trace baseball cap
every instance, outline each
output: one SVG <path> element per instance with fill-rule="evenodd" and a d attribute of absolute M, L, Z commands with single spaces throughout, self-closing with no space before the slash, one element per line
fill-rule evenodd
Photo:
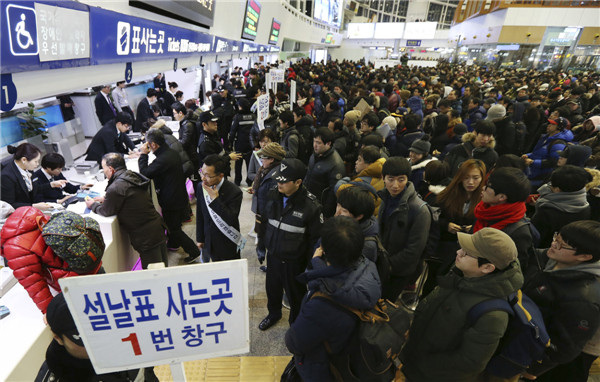
<path fill-rule="evenodd" d="M 63 293 L 60 293 L 52 299 L 47 308 L 46 317 L 48 323 L 52 331 L 58 335 L 64 335 L 70 339 L 71 341 L 80 346 L 84 346 L 84 345 L 64 297 Z"/>
<path fill-rule="evenodd" d="M 561 131 L 562 130 L 563 130 L 569 126 L 569 123 L 567 119 L 563 117 L 559 117 L 554 120 L 550 119 L 548 119 L 548 122 L 551 124 L 557 125 Z"/>
<path fill-rule="evenodd" d="M 305 165 L 299 159 L 293 158 L 288 158 L 283 160 L 279 167 L 275 171 L 272 176 L 278 183 L 285 183 L 291 181 L 295 181 L 299 179 L 303 179 L 305 177 L 307 170 Z"/>
<path fill-rule="evenodd" d="M 508 267 L 511 263 L 517 259 L 517 250 L 513 240 L 505 233 L 498 229 L 486 227 L 473 234 L 469 234 L 458 232 L 458 240 L 460 245 L 469 255 L 487 259 L 499 269 L 502 270 Z"/>
<path fill-rule="evenodd" d="M 210 121 L 217 121 L 219 118 L 216 116 L 210 111 L 205 111 L 207 112 L 204 112 L 200 115 L 199 120 L 202 123 L 207 123 Z"/>

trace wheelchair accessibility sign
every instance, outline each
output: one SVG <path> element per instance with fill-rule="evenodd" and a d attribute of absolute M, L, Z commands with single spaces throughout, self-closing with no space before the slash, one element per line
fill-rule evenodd
<path fill-rule="evenodd" d="M 8 27 L 9 31 L 11 53 L 16 56 L 21 56 L 38 55 L 39 51 L 37 36 L 36 13 L 34 8 L 11 4 L 6 7 Z"/>

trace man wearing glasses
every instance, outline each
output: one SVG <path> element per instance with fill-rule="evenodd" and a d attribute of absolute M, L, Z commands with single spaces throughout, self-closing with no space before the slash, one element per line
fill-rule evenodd
<path fill-rule="evenodd" d="M 550 248 L 541 251 L 542 269 L 537 269 L 527 274 L 523 290 L 538 306 L 541 310 L 548 333 L 554 346 L 547 348 L 542 362 L 533 364 L 528 370 L 529 376 L 537 376 L 537 381 L 587 381 L 590 367 L 600 353 L 599 339 L 596 333 L 600 324 L 600 246 L 600 221 L 580 220 L 566 225 L 555 234 Z"/>
<path fill-rule="evenodd" d="M 225 172 L 228 168 L 228 162 L 221 156 L 214 154 L 204 157 L 204 163 L 200 172 L 201 182 L 196 189 L 197 202 L 196 240 L 198 248 L 202 250 L 202 262 L 230 260 L 240 258 L 240 252 L 245 241 L 239 231 L 240 227 L 239 218 L 243 195 L 239 187 L 225 179 Z M 186 262 L 191 262 L 196 259 L 188 258 Z"/>

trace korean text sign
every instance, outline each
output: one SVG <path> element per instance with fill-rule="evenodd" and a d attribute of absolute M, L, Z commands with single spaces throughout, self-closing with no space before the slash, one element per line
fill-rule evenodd
<path fill-rule="evenodd" d="M 97 374 L 149 366 L 245 353 L 249 351 L 249 324 L 247 259 L 162 269 L 76 277 L 61 279 L 60 285 Z"/>

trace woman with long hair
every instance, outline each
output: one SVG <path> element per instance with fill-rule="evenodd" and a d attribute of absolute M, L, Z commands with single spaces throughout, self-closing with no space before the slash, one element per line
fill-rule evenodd
<path fill-rule="evenodd" d="M 427 294 L 434 288 L 437 282 L 435 276 L 445 274 L 453 264 L 458 246 L 457 232 L 471 232 L 475 219 L 474 210 L 481 199 L 481 194 L 485 181 L 486 167 L 482 160 L 470 159 L 461 164 L 458 171 L 448 186 L 438 194 L 436 201 L 441 210 L 439 221 L 440 237 L 435 259 L 429 262 L 429 276 L 423 293 Z"/>

